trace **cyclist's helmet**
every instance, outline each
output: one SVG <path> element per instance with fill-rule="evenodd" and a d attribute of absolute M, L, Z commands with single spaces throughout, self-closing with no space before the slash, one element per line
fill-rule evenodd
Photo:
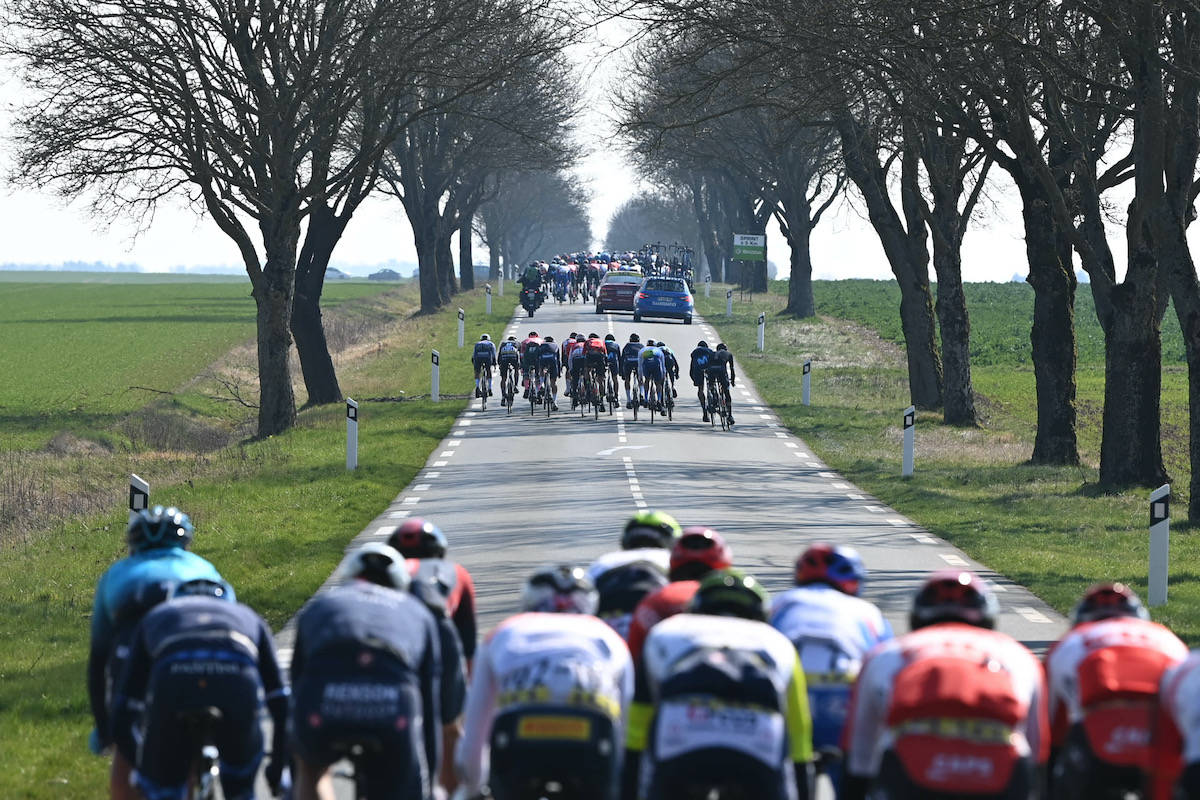
<path fill-rule="evenodd" d="M 541 567 L 527 579 L 524 587 L 521 604 L 522 611 L 565 613 L 595 614 L 598 607 L 599 597 L 596 589 L 582 568 L 563 565 Z"/>
<path fill-rule="evenodd" d="M 673 544 L 670 556 L 670 577 L 671 581 L 697 580 L 715 570 L 725 570 L 732 566 L 732 551 L 721 535 L 713 529 L 703 526 L 690 526 L 683 529 L 681 537 Z"/>
<path fill-rule="evenodd" d="M 729 616 L 766 622 L 770 601 L 768 594 L 754 578 L 736 570 L 713 571 L 701 580 L 689 607 L 689 613 L 719 616 Z"/>
<path fill-rule="evenodd" d="M 514 335 L 509 335 L 506 340 L 512 342 L 516 341 L 516 337 Z"/>
<path fill-rule="evenodd" d="M 129 521 L 126 533 L 127 542 L 131 552 L 138 553 L 150 550 L 175 547 L 185 549 L 190 546 L 194 535 L 194 529 L 188 515 L 175 507 L 164 507 L 160 505 L 151 509 L 138 511 Z"/>
<path fill-rule="evenodd" d="M 396 550 L 405 558 L 423 559 L 444 558 L 447 548 L 447 539 L 437 525 L 425 519 L 415 517 L 406 519 L 392 531 L 386 543 Z"/>
<path fill-rule="evenodd" d="M 490 341 L 490 335 L 486 333 L 482 333 L 480 337 L 480 341 Z"/>
<path fill-rule="evenodd" d="M 535 331 L 530 331 L 527 336 L 527 338 L 534 338 L 538 337 L 538 333 Z"/>
<path fill-rule="evenodd" d="M 715 349 L 718 351 L 722 351 L 727 350 L 727 346 L 723 343 L 718 343 Z"/>
<path fill-rule="evenodd" d="M 202 597 L 211 597 L 231 601 L 235 600 L 230 586 L 224 582 L 207 579 L 193 579 L 179 584 L 175 589 L 172 596 L 173 598 L 197 596 Z"/>
<path fill-rule="evenodd" d="M 698 342 L 697 347 L 700 348 L 708 348 L 708 345 L 709 346 L 707 342 L 703 340 L 702 340 Z"/>
<path fill-rule="evenodd" d="M 638 334 L 634 333 L 629 336 L 629 342 L 636 343 L 640 343 L 640 338 Z"/>
<path fill-rule="evenodd" d="M 646 347 L 652 347 L 656 346 L 655 340 L 648 338 L 645 342 Z"/>
<path fill-rule="evenodd" d="M 795 583 L 800 586 L 816 583 L 823 583 L 849 595 L 859 596 L 866 574 L 866 569 L 860 556 L 856 550 L 850 547 L 825 543 L 817 543 L 805 550 L 798 558 L 795 565 Z"/>
<path fill-rule="evenodd" d="M 550 335 L 546 335 L 548 336 L 544 337 L 544 342 L 549 343 L 554 343 L 555 339 Z"/>
<path fill-rule="evenodd" d="M 600 339 L 599 334 L 593 332 L 588 334 L 588 338 L 591 339 Z"/>
<path fill-rule="evenodd" d="M 605 336 L 605 341 L 616 341 L 616 339 L 615 335 L 610 333 Z"/>
<path fill-rule="evenodd" d="M 334 576 L 343 582 L 359 579 L 382 586 L 406 592 L 411 584 L 411 577 L 406 567 L 404 558 L 395 548 L 380 542 L 370 542 L 346 554 Z"/>
<path fill-rule="evenodd" d="M 974 573 L 963 570 L 938 570 L 931 575 L 917 594 L 910 615 L 910 629 L 915 630 L 940 622 L 959 622 L 990 629 L 994 627 L 999 611 L 999 604 L 992 590 Z"/>
<path fill-rule="evenodd" d="M 621 539 L 622 549 L 627 550 L 646 547 L 655 548 L 671 548 L 676 540 L 681 536 L 682 531 L 677 521 L 668 514 L 658 511 L 639 511 L 626 524 Z"/>
<path fill-rule="evenodd" d="M 1149 619 L 1149 613 L 1136 593 L 1125 584 L 1117 582 L 1104 582 L 1093 585 L 1088 589 L 1072 611 L 1071 618 L 1073 625 L 1119 617 L 1134 617 L 1142 619 Z"/>

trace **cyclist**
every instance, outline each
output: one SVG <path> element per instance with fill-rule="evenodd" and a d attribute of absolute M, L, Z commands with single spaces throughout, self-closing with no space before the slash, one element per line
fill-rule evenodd
<path fill-rule="evenodd" d="M 734 425 L 730 387 L 736 384 L 736 376 L 734 366 L 733 357 L 724 343 L 718 343 L 706 370 L 706 378 L 710 381 L 715 381 L 723 393 L 727 410 L 727 418 L 729 425 Z"/>
<path fill-rule="evenodd" d="M 676 540 L 670 552 L 669 583 L 641 600 L 635 608 L 626 639 L 636 666 L 640 661 L 645 636 L 652 627 L 662 620 L 686 610 L 699 585 L 699 580 L 712 571 L 729 569 L 732 565 L 732 551 L 718 532 L 705 526 L 685 527 L 680 538 Z"/>
<path fill-rule="evenodd" d="M 638 353 L 638 376 L 644 401 L 653 414 L 656 411 L 665 416 L 666 412 L 663 399 L 663 387 L 665 376 L 665 359 L 662 351 L 651 339 Z"/>
<path fill-rule="evenodd" d="M 614 399 L 617 397 L 618 381 L 621 365 L 621 347 L 616 341 L 616 336 L 610 333 L 605 335 L 605 344 L 607 352 L 609 379 L 611 382 L 611 394 Z"/>
<path fill-rule="evenodd" d="M 562 348 L 562 364 L 564 372 L 569 376 L 564 391 L 565 396 L 579 397 L 576 393 L 578 388 L 579 378 L 584 361 L 582 357 L 583 344 L 584 338 L 582 334 L 573 333 Z"/>
<path fill-rule="evenodd" d="M 367 739 L 375 745 L 355 767 L 365 771 L 368 796 L 374 800 L 432 798 L 432 786 L 440 765 L 440 738 L 438 731 L 441 668 L 438 631 L 434 616 L 408 590 L 411 581 L 402 555 L 383 543 L 368 543 L 348 553 L 334 575 L 339 584 L 310 600 L 298 615 L 292 664 L 293 698 L 290 720 L 291 742 L 296 769 L 295 800 L 334 800 L 330 767 L 344 755 L 345 745 Z"/>
<path fill-rule="evenodd" d="M 677 393 L 675 383 L 678 379 L 680 374 L 679 363 L 677 358 L 672 349 L 662 341 L 658 341 L 657 345 L 663 354 L 666 380 L 665 383 L 670 392 L 672 398 L 677 398 Z"/>
<path fill-rule="evenodd" d="M 480 381 L 480 374 L 484 366 L 495 367 L 497 363 L 497 352 L 495 344 L 490 340 L 489 334 L 482 333 L 479 341 L 475 344 L 472 356 L 472 362 L 474 370 L 475 388 L 475 397 L 479 399 L 482 395 Z M 489 374 L 486 390 L 488 397 L 493 396 L 492 376 Z"/>
<path fill-rule="evenodd" d="M 221 787 L 226 800 L 249 800 L 254 797 L 254 782 L 263 758 L 264 741 L 260 719 L 264 701 L 272 719 L 274 734 L 273 756 L 266 772 L 268 783 L 277 793 L 286 759 L 286 725 L 288 694 L 270 630 L 261 617 L 247 606 L 236 602 L 228 585 L 218 580 L 200 579 L 182 582 L 175 590 L 171 599 L 148 612 L 139 624 L 129 649 L 129 662 L 120 681 L 113 711 L 113 735 L 119 749 L 137 766 L 134 782 L 147 800 L 183 797 L 199 743 L 180 715 L 215 707 L 222 715 L 211 731 L 220 756 Z"/>
<path fill-rule="evenodd" d="M 705 378 L 709 365 L 713 362 L 715 354 L 706 341 L 701 340 L 690 355 L 690 364 L 689 375 L 693 383 L 698 388 L 698 397 L 702 410 L 702 421 L 706 422 L 710 421 L 709 412 L 705 390 Z"/>
<path fill-rule="evenodd" d="M 640 350 L 644 348 L 637 333 L 630 335 L 629 341 L 623 347 L 621 353 L 621 376 L 624 382 L 627 399 L 626 408 L 633 409 L 633 402 L 631 386 L 631 379 L 633 374 L 638 368 Z"/>
<path fill-rule="evenodd" d="M 1116 797 L 1142 789 L 1143 771 L 1148 768 L 1152 718 L 1157 706 L 1160 680 L 1167 669 L 1185 660 L 1189 650 L 1168 628 L 1153 622 L 1137 595 L 1125 584 L 1108 582 L 1090 586 L 1072 612 L 1072 627 L 1047 654 L 1046 665 L 1052 738 L 1051 792 L 1055 796 L 1070 799 L 1108 796 L 1113 791 Z"/>
<path fill-rule="evenodd" d="M 562 365 L 558 349 L 552 336 L 547 335 L 538 349 L 536 366 L 538 370 L 545 370 L 547 374 L 548 390 L 552 410 L 557 411 L 558 379 L 562 371 Z"/>
<path fill-rule="evenodd" d="M 769 622 L 787 637 L 797 649 L 805 673 L 813 724 L 814 748 L 838 748 L 845 727 L 852 685 L 860 670 L 867 652 L 880 642 L 893 638 L 892 628 L 877 607 L 859 596 L 866 577 L 866 569 L 857 551 L 849 547 L 817 542 L 802 552 L 795 563 L 794 578 L 797 587 L 774 599 Z M 840 766 L 832 764 L 827 771 L 837 792 L 841 785 Z"/>
<path fill-rule="evenodd" d="M 1153 733 L 1147 799 L 1154 800 L 1192 800 L 1200 797 L 1200 718 L 1195 711 L 1200 705 L 1200 651 L 1193 650 L 1186 660 L 1168 669 L 1161 679 L 1159 699 L 1160 712 L 1156 716 L 1157 723 Z"/>
<path fill-rule="evenodd" d="M 543 341 L 536 331 L 530 331 L 518 348 L 521 355 L 521 366 L 523 374 L 524 391 L 523 397 L 528 400 L 531 375 L 536 370 L 538 354 Z"/>
<path fill-rule="evenodd" d="M 637 513 L 627 521 L 622 533 L 620 550 L 607 553 L 596 559 L 587 569 L 588 578 L 595 583 L 604 572 L 621 565 L 641 561 L 647 561 L 658 566 L 665 576 L 669 569 L 670 551 L 675 542 L 683 532 L 676 520 L 665 512 L 644 510 Z"/>
<path fill-rule="evenodd" d="M 796 651 L 787 638 L 765 622 L 770 598 L 753 578 L 731 570 L 713 572 L 702 579 L 687 613 L 677 614 L 653 626 L 646 639 L 638 674 L 645 680 L 653 706 L 630 709 L 629 753 L 641 751 L 640 796 L 649 800 L 664 798 L 704 798 L 713 788 L 732 788 L 734 796 L 780 800 L 809 796 L 808 768 L 812 758 L 811 724 L 804 681 Z"/>
<path fill-rule="evenodd" d="M 975 574 L 957 569 L 934 572 L 916 595 L 910 615 L 911 632 L 876 646 L 868 655 L 852 691 L 851 708 L 844 740 L 847 745 L 842 800 L 861 800 L 867 796 L 917 800 L 970 797 L 1021 800 L 1037 796 L 1039 770 L 1046 762 L 1049 746 L 1045 685 L 1041 666 L 1030 651 L 1010 636 L 992 630 L 1000 609 L 992 590 Z"/>
<path fill-rule="evenodd" d="M 594 617 L 598 600 L 596 591 L 582 569 L 559 566 L 536 570 L 524 585 L 520 613 L 503 622 L 483 641 L 468 700 L 465 734 L 457 751 L 456 762 L 467 798 L 478 796 L 486 783 L 494 800 L 521 800 L 540 797 L 549 782 L 560 784 L 564 796 L 581 800 L 614 800 L 620 768 L 621 748 L 633 680 L 632 667 L 627 648 L 616 633 Z"/>
<path fill-rule="evenodd" d="M 87 690 L 95 726 L 89 737 L 89 747 L 96 756 L 106 752 L 112 743 L 109 716 L 114 687 L 124 666 L 128 641 L 143 613 L 167 598 L 178 583 L 194 579 L 222 580 L 220 574 L 212 564 L 189 550 L 194 537 L 194 529 L 188 515 L 174 507 L 156 506 L 131 515 L 126 531 L 128 555 L 111 566 L 98 581 L 92 610 L 89 658 L 87 668 Z M 113 798 L 133 798 L 130 777 L 131 764 L 125 754 L 116 749 L 113 754 L 109 789 Z"/>
<path fill-rule="evenodd" d="M 581 349 L 585 360 L 584 367 L 592 374 L 592 383 L 595 388 L 595 392 L 601 401 L 599 411 L 603 412 L 606 410 L 604 406 L 605 391 L 609 360 L 609 352 L 604 340 L 600 339 L 598 334 L 592 332 L 584 342 Z"/>
<path fill-rule="evenodd" d="M 513 387 L 517 384 L 520 367 L 521 356 L 519 344 L 514 336 L 510 335 L 499 347 L 498 356 L 502 386 L 504 386 L 506 380 L 510 380 Z"/>

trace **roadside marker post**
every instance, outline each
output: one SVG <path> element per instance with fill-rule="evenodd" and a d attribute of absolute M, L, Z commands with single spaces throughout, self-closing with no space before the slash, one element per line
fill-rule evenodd
<path fill-rule="evenodd" d="M 727 317 L 732 318 L 733 294 L 732 289 L 728 289 L 726 294 L 727 304 Z"/>
<path fill-rule="evenodd" d="M 811 363 L 811 359 L 807 359 L 803 364 L 802 393 L 802 402 L 804 406 L 810 406 Z"/>
<path fill-rule="evenodd" d="M 705 275 L 705 297 L 708 298 L 710 297 L 711 283 L 711 275 Z"/>
<path fill-rule="evenodd" d="M 465 319 L 465 312 L 462 308 L 458 308 L 458 347 L 463 349 L 464 345 Z"/>
<path fill-rule="evenodd" d="M 433 349 L 431 358 L 432 362 L 432 385 L 431 394 L 432 402 L 436 403 L 440 401 L 439 393 L 440 385 L 439 362 L 439 352 Z"/>
<path fill-rule="evenodd" d="M 757 349 L 761 352 L 765 352 L 765 312 L 759 314 L 758 321 L 758 330 Z"/>
<path fill-rule="evenodd" d="M 128 500 L 129 514 L 131 521 L 138 512 L 149 508 L 149 495 L 150 487 L 148 482 L 141 478 L 136 474 L 130 474 Z"/>
<path fill-rule="evenodd" d="M 913 475 L 914 471 L 915 429 L 915 406 L 909 406 L 904 413 L 903 430 L 904 444 L 902 476 L 909 477 Z"/>
<path fill-rule="evenodd" d="M 499 292 L 498 293 L 500 297 L 504 297 L 504 283 L 505 285 L 504 269 L 502 268 L 499 273 L 499 280 L 498 284 L 499 288 Z"/>
<path fill-rule="evenodd" d="M 1148 586 L 1148 605 L 1152 607 L 1164 605 L 1167 601 L 1169 554 L 1170 484 L 1160 487 L 1152 492 L 1150 499 L 1150 544 Z"/>
<path fill-rule="evenodd" d="M 347 430 L 347 470 L 352 471 L 356 469 L 358 460 L 358 404 L 350 398 L 346 398 Z"/>
<path fill-rule="evenodd" d="M 490 284 L 486 284 L 486 312 L 488 316 L 492 316 L 492 288 Z"/>

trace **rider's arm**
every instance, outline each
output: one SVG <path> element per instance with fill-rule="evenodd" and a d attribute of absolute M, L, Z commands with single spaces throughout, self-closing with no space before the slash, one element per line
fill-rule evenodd
<path fill-rule="evenodd" d="M 424 742 L 426 761 L 431 775 L 437 775 L 440 769 L 441 759 L 441 730 L 440 699 L 441 667 L 440 637 L 432 613 L 426 613 L 425 653 L 420 666 L 420 680 L 422 700 L 422 714 Z"/>
<path fill-rule="evenodd" d="M 91 641 L 87 671 L 87 689 L 95 726 L 101 744 L 105 745 L 110 741 L 108 731 L 109 724 L 106 703 L 105 676 L 113 635 L 112 624 L 108 608 L 107 593 L 111 573 L 105 573 L 98 583 L 94 599 L 91 621 Z"/>
<path fill-rule="evenodd" d="M 114 687 L 111 724 L 109 731 L 100 731 L 103 739 L 113 741 L 124 756 L 133 764 L 136 757 L 136 746 L 133 736 L 133 729 L 143 710 L 145 691 L 151 666 L 151 660 L 143 635 L 143 628 L 139 625 L 129 645 L 129 657 L 123 670 Z"/>
<path fill-rule="evenodd" d="M 478 796 L 483 783 L 483 751 L 490 737 L 492 720 L 496 705 L 497 689 L 489 658 L 489 638 L 480 648 L 468 694 L 463 736 L 459 741 L 455 758 L 456 769 L 462 782 L 461 787 L 469 798 Z"/>
<path fill-rule="evenodd" d="M 809 705 L 805 678 L 801 668 L 801 663 L 798 656 L 794 659 L 792 675 L 787 691 L 787 726 L 791 742 L 791 757 L 795 763 L 806 763 L 811 761 L 813 756 L 812 733 L 812 720 Z"/>
<path fill-rule="evenodd" d="M 282 668 L 279 663 L 274 638 L 267 624 L 261 618 L 258 620 L 260 628 L 258 639 L 259 662 L 258 667 L 264 690 L 267 707 L 271 717 L 273 729 L 272 758 L 276 760 L 285 759 L 287 750 L 286 722 L 289 705 L 290 690 L 285 681 Z"/>

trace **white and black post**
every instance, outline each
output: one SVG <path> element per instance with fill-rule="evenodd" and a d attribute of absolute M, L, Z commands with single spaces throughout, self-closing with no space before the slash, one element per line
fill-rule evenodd
<path fill-rule="evenodd" d="M 803 364 L 802 375 L 802 402 L 804 406 L 810 406 L 811 363 L 811 359 L 806 359 Z"/>
<path fill-rule="evenodd" d="M 1166 604 L 1167 600 L 1169 553 L 1170 485 L 1163 485 L 1152 492 L 1150 499 L 1150 548 L 1148 586 L 1148 604 L 1152 607 Z"/>
<path fill-rule="evenodd" d="M 486 312 L 488 316 L 492 316 L 492 288 L 490 284 L 485 284 L 486 292 Z"/>
<path fill-rule="evenodd" d="M 504 297 L 505 272 L 505 268 L 501 267 L 500 271 L 499 269 L 498 292 L 499 296 Z"/>
<path fill-rule="evenodd" d="M 732 317 L 733 303 L 732 296 L 733 298 L 733 293 L 732 289 L 728 289 L 726 294 L 727 304 L 727 317 Z"/>
<path fill-rule="evenodd" d="M 440 390 L 439 357 L 439 352 L 433 349 L 431 358 L 432 364 L 432 385 L 431 394 L 432 402 L 436 403 L 440 401 L 439 390 Z"/>
<path fill-rule="evenodd" d="M 150 487 L 147 481 L 144 480 L 135 474 L 131 474 L 129 484 L 128 504 L 130 519 L 132 519 L 138 512 L 149 508 L 149 495 Z"/>
<path fill-rule="evenodd" d="M 346 398 L 347 429 L 347 470 L 356 470 L 358 459 L 358 404 L 350 398 Z"/>
<path fill-rule="evenodd" d="M 761 352 L 765 352 L 765 312 L 759 315 L 758 320 L 757 349 Z"/>
<path fill-rule="evenodd" d="M 464 347 L 465 321 L 465 312 L 462 308 L 458 308 L 458 347 L 460 348 Z"/>
<path fill-rule="evenodd" d="M 913 475 L 914 471 L 915 439 L 915 406 L 910 406 L 904 411 L 903 426 L 903 457 L 902 476 L 909 477 Z"/>
<path fill-rule="evenodd" d="M 708 298 L 710 297 L 711 284 L 712 280 L 711 275 L 705 275 L 705 297 Z"/>

